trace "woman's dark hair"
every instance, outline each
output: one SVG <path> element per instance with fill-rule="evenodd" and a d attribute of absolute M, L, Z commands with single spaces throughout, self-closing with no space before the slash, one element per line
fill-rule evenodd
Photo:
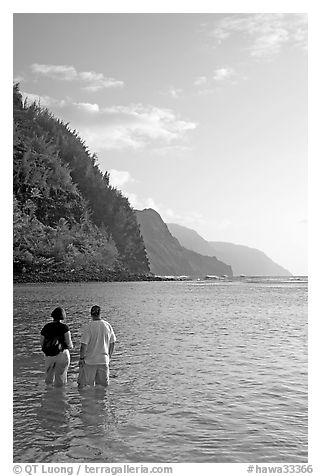
<path fill-rule="evenodd" d="M 100 306 L 96 305 L 95 305 L 93 307 L 92 305 L 91 311 L 91 315 L 95 317 L 98 317 L 100 314 Z"/>
<path fill-rule="evenodd" d="M 61 307 L 57 307 L 52 311 L 51 316 L 54 320 L 58 321 L 59 320 L 63 320 L 64 318 L 64 309 Z"/>

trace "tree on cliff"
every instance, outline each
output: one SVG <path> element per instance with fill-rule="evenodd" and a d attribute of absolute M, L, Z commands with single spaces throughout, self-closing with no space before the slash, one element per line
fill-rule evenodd
<path fill-rule="evenodd" d="M 85 144 L 78 136 L 77 131 L 71 131 L 68 125 L 57 119 L 46 109 L 35 103 L 29 105 L 23 101 L 18 85 L 14 85 L 13 91 L 14 119 L 13 144 L 14 212 L 15 260 L 16 270 L 36 266 L 38 262 L 49 265 L 66 262 L 71 269 L 82 262 L 86 270 L 95 262 L 97 267 L 101 262 L 106 269 L 123 268 L 132 273 L 149 273 L 149 267 L 143 240 L 138 227 L 135 214 L 126 198 L 117 190 L 110 186 L 108 174 L 103 175 L 96 162 L 96 156 L 90 154 Z"/>

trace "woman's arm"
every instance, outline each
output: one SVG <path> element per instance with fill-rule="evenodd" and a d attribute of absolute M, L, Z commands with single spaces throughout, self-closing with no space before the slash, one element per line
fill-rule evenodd
<path fill-rule="evenodd" d="M 64 334 L 64 336 L 65 342 L 69 349 L 72 349 L 73 348 L 73 344 L 71 339 L 71 335 L 70 331 L 69 331 Z"/>
<path fill-rule="evenodd" d="M 42 335 L 40 335 L 40 342 L 41 348 L 43 345 L 45 337 Z"/>

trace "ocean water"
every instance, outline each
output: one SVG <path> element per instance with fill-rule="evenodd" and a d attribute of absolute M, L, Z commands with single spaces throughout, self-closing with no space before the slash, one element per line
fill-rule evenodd
<path fill-rule="evenodd" d="M 226 282 L 197 281 L 179 282 L 89 283 L 14 285 L 14 462 L 173 462 L 221 463 L 266 462 L 308 462 L 307 279 L 255 279 Z M 109 389 L 95 388 L 78 390 L 76 382 L 78 369 L 79 342 L 81 326 L 89 320 L 90 306 L 99 303 L 103 315 L 113 326 L 118 339 L 110 368 L 111 377 Z M 50 311 L 58 305 L 65 307 L 75 348 L 72 352 L 67 385 L 64 389 L 46 388 L 43 379 L 44 361 L 39 342 L 39 334 L 43 325 L 50 320 Z"/>

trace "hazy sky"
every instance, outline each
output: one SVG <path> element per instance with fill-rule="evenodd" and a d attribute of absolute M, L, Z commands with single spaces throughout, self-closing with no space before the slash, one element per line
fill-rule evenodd
<path fill-rule="evenodd" d="M 302 14 L 135 14 L 14 14 L 14 78 L 20 81 L 21 90 L 30 98 L 40 97 L 43 104 L 78 131 L 92 152 L 96 152 L 101 170 L 110 172 L 112 181 L 128 198 L 135 208 L 155 208 L 165 221 L 178 223 L 192 228 L 207 240 L 232 242 L 258 248 L 294 274 L 307 274 L 307 16 Z"/>

